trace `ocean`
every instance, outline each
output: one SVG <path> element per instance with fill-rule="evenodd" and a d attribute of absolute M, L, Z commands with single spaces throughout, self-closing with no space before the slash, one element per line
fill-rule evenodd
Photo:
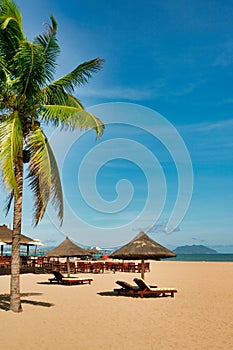
<path fill-rule="evenodd" d="M 170 258 L 167 260 L 186 261 L 197 261 L 216 262 L 233 262 L 233 254 L 223 254 L 220 253 L 216 254 L 176 254 L 178 255 L 174 258 Z"/>

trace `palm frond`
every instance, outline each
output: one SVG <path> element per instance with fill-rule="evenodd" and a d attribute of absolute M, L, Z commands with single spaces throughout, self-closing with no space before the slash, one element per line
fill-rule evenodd
<path fill-rule="evenodd" d="M 50 196 L 52 199 L 52 203 L 62 223 L 63 215 L 63 204 L 62 189 L 57 164 L 51 148 L 42 130 L 38 127 L 27 135 L 27 148 L 31 155 L 29 166 L 29 173 L 27 178 L 29 179 L 29 185 L 34 195 L 34 209 L 33 222 L 35 226 L 40 222 L 44 215 Z"/>
<path fill-rule="evenodd" d="M 56 33 L 57 31 L 57 24 L 55 18 L 51 15 L 50 17 L 51 21 L 51 25 L 48 25 L 47 30 L 47 31 L 38 36 L 34 39 L 34 43 L 40 45 L 43 49 L 44 56 L 45 60 L 45 73 L 48 81 L 50 81 L 53 79 L 53 75 L 55 72 L 56 63 L 56 59 L 60 51 L 59 45 L 57 43 Z"/>
<path fill-rule="evenodd" d="M 105 127 L 102 121 L 92 114 L 81 108 L 78 105 L 74 106 L 50 105 L 45 105 L 41 106 L 41 110 L 40 112 L 44 121 L 51 123 L 55 126 L 60 126 L 64 128 L 73 129 L 71 130 L 78 129 L 92 129 L 97 133 L 97 138 L 102 135 Z"/>
<path fill-rule="evenodd" d="M 34 198 L 34 209 L 33 222 L 35 226 L 41 221 L 45 212 L 48 202 L 50 198 L 51 180 L 51 166 L 49 156 L 46 145 L 46 141 L 42 132 L 40 128 L 35 128 L 37 129 L 27 135 L 27 150 L 30 152 L 31 156 L 28 169 L 29 169 L 29 173 L 27 177 L 29 180 L 29 186 L 32 191 Z"/>
<path fill-rule="evenodd" d="M 45 84 L 46 78 L 44 74 L 44 60 L 42 48 L 38 45 L 32 43 L 28 41 L 21 41 L 15 57 L 15 61 L 14 70 L 17 74 L 17 78 L 15 82 L 14 87 L 19 93 L 24 95 L 30 98 L 40 93 L 40 87 Z"/>
<path fill-rule="evenodd" d="M 47 26 L 45 32 L 35 38 L 33 42 L 27 41 L 23 31 L 21 14 L 13 0 L 0 0 L 0 163 L 4 185 L 11 194 L 5 210 L 9 210 L 12 198 L 20 193 L 15 176 L 15 167 L 20 163 L 24 145 L 31 155 L 28 168 L 29 172 L 28 177 L 30 187 L 33 193 L 34 205 L 34 225 L 38 224 L 43 217 L 50 198 L 61 221 L 63 217 L 63 206 L 62 189 L 58 169 L 54 155 L 46 137 L 40 127 L 39 121 L 69 129 L 94 129 L 98 138 L 102 135 L 105 127 L 101 120 L 85 110 L 80 101 L 72 95 L 75 88 L 88 82 L 92 75 L 101 69 L 104 61 L 99 57 L 79 65 L 68 74 L 53 82 L 56 65 L 56 60 L 60 50 L 56 37 L 57 31 L 57 23 L 53 16 L 49 16 L 51 22 Z"/>
<path fill-rule="evenodd" d="M 24 34 L 22 26 L 22 17 L 20 12 L 18 8 L 14 2 L 9 0 L 2 0 L 0 4 L 0 52 L 4 55 L 6 59 L 10 62 L 14 55 L 20 41 L 24 39 Z"/>
<path fill-rule="evenodd" d="M 15 161 L 18 155 L 22 150 L 22 141 L 23 137 L 22 132 L 22 127 L 20 119 L 18 113 L 15 111 L 10 118 L 6 119 L 0 123 L 0 160 L 2 171 L 3 177 L 3 181 L 8 191 L 10 192 L 14 191 L 14 194 L 18 192 L 15 176 L 14 169 Z"/>
<path fill-rule="evenodd" d="M 8 196 L 7 201 L 6 199 L 6 204 L 4 208 L 5 214 L 5 216 L 7 216 L 10 210 L 13 198 L 14 198 L 14 194 L 12 191 Z"/>
<path fill-rule="evenodd" d="M 46 143 L 46 144 L 50 160 L 51 168 L 51 182 L 52 184 L 51 189 L 52 203 L 57 213 L 60 220 L 60 224 L 62 224 L 63 220 L 63 214 L 64 210 L 63 201 L 63 194 L 59 171 L 55 157 L 51 147 L 48 141 L 48 139 Z"/>
<path fill-rule="evenodd" d="M 104 60 L 100 58 L 95 58 L 95 59 L 85 62 L 81 64 L 71 72 L 65 76 L 57 80 L 50 84 L 50 86 L 62 87 L 67 93 L 71 93 L 73 92 L 75 87 L 83 85 L 88 82 L 88 81 L 92 76 L 93 73 L 95 73 L 101 69 L 103 65 Z"/>
<path fill-rule="evenodd" d="M 0 97 L 1 99 L 2 91 L 3 89 L 6 81 L 8 72 L 7 65 L 4 58 L 1 55 L 0 57 Z"/>
<path fill-rule="evenodd" d="M 85 109 L 81 103 L 77 98 L 72 95 L 65 92 L 63 88 L 58 86 L 52 85 L 47 85 L 46 87 L 41 90 L 42 94 L 43 105 L 56 105 L 73 106 L 81 109 Z"/>
<path fill-rule="evenodd" d="M 7 27 L 12 26 L 16 32 L 18 29 L 20 36 L 23 32 L 22 23 L 22 16 L 17 6 L 13 1 L 9 0 L 3 0 L 1 1 L 0 12 L 0 19 L 1 27 L 2 29 L 6 29 Z"/>
<path fill-rule="evenodd" d="M 0 56 L 0 68 L 1 72 L 2 70 L 6 70 L 6 65 L 4 57 Z"/>
<path fill-rule="evenodd" d="M 67 98 L 66 105 L 69 106 L 84 109 L 84 108 L 80 101 L 74 96 L 70 94 L 67 94 Z"/>

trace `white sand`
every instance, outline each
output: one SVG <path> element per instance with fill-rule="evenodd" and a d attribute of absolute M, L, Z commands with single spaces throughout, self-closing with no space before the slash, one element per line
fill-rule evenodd
<path fill-rule="evenodd" d="M 9 301 L 5 294 L 9 294 L 9 276 L 0 276 L 0 305 L 1 347 L 8 350 L 15 349 L 33 350 L 38 349 L 70 350 L 74 349 L 85 350 L 93 349 L 104 350 L 151 350 L 155 349 L 166 350 L 174 349 L 179 350 L 218 350 L 222 349 L 231 350 L 233 342 L 233 263 L 160 261 L 162 262 L 151 262 L 151 272 L 146 274 L 146 281 L 151 284 L 156 284 L 160 287 L 175 287 L 178 291 L 173 298 L 136 298 L 120 296 L 102 296 L 96 293 L 110 291 L 117 287 L 114 281 L 121 279 L 132 283 L 133 278 L 140 275 L 133 273 L 128 273 L 80 274 L 80 276 L 93 278 L 92 285 L 83 285 L 69 286 L 40 284 L 36 282 L 46 282 L 51 275 L 40 275 L 26 274 L 21 276 L 21 285 L 23 313 L 17 314 L 3 309 L 9 308 Z"/>

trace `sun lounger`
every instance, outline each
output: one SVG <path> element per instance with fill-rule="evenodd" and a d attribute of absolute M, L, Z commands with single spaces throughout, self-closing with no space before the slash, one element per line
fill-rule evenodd
<path fill-rule="evenodd" d="M 136 285 L 132 285 L 127 282 L 123 281 L 116 281 L 116 284 L 120 285 L 123 288 L 114 289 L 114 293 L 115 292 L 119 295 L 127 295 L 129 294 L 134 295 L 139 289 L 140 288 Z"/>
<path fill-rule="evenodd" d="M 116 284 L 120 285 L 123 288 L 118 289 L 114 289 L 114 293 L 115 292 L 119 295 L 127 295 L 131 294 L 132 296 L 136 296 L 138 291 L 140 291 L 140 287 L 137 285 L 133 285 L 127 282 L 123 281 L 116 281 Z M 149 286 L 152 287 L 158 287 L 156 286 Z"/>
<path fill-rule="evenodd" d="M 58 271 L 53 271 L 51 272 L 55 275 L 54 276 L 53 278 L 49 278 L 49 282 L 51 283 L 56 282 L 54 283 L 59 283 L 68 285 L 79 284 L 92 284 L 90 283 L 94 280 L 93 279 L 87 278 L 69 277 L 65 277 Z"/>
<path fill-rule="evenodd" d="M 134 278 L 134 282 L 136 283 L 139 288 L 137 292 L 138 295 L 142 298 L 147 295 L 148 296 L 160 296 L 158 295 L 166 296 L 167 294 L 171 296 L 172 297 L 174 297 L 174 293 L 178 292 L 177 291 L 176 289 L 172 288 L 157 288 L 159 287 L 153 288 L 155 287 L 150 286 L 141 278 Z"/>

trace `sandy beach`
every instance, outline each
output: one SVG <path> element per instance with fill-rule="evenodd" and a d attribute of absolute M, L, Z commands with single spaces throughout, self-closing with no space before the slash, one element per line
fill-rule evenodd
<path fill-rule="evenodd" d="M 175 287 L 178 291 L 173 298 L 169 297 L 145 298 L 144 299 L 120 296 L 99 295 L 100 292 L 109 292 L 118 286 L 114 282 L 119 279 L 130 282 L 139 275 L 134 273 L 117 273 L 107 272 L 103 274 L 82 274 L 82 277 L 90 277 L 94 280 L 91 285 L 63 286 L 54 284 L 50 285 L 45 283 L 51 275 L 44 275 L 26 274 L 21 276 L 21 286 L 23 313 L 15 314 L 7 310 L 9 306 L 9 276 L 0 276 L 0 303 L 1 347 L 9 350 L 22 348 L 26 350 L 43 349 L 82 349 L 118 350 L 165 349 L 216 350 L 224 349 L 229 350 L 233 345 L 233 263 L 160 261 L 162 262 L 151 262 L 151 272 L 146 274 L 145 278 L 149 284 L 156 284 L 160 287 Z"/>

